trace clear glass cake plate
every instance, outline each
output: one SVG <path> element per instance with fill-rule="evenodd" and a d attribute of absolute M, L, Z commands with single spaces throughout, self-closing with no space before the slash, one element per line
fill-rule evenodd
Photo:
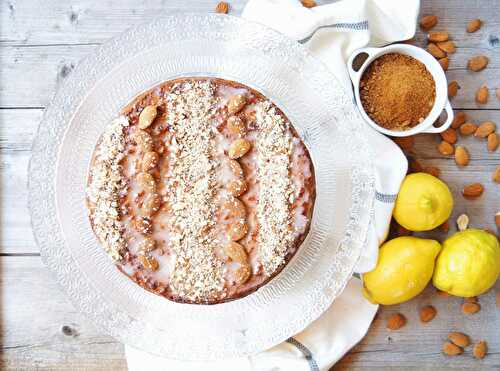
<path fill-rule="evenodd" d="M 256 353 L 276 345 L 299 332 L 322 314 L 342 291 L 351 276 L 364 244 L 374 200 L 374 178 L 371 154 L 362 130 L 363 123 L 352 101 L 332 74 L 301 45 L 266 27 L 227 15 L 188 15 L 161 18 L 134 28 L 98 48 L 94 54 L 82 61 L 59 90 L 45 113 L 35 140 L 29 170 L 29 200 L 33 229 L 44 262 L 52 272 L 77 309 L 93 320 L 98 328 L 126 344 L 165 357 L 190 360 L 205 360 L 244 356 Z M 96 240 L 90 225 L 85 204 L 85 190 L 88 167 L 93 150 L 103 129 L 134 96 L 161 82 L 182 76 L 212 76 L 241 82 L 259 91 L 279 106 L 291 121 L 310 152 L 315 169 L 317 196 L 309 234 L 293 258 L 281 273 L 260 289 L 244 298 L 216 305 L 196 305 L 175 303 L 142 289 L 118 270 Z"/>

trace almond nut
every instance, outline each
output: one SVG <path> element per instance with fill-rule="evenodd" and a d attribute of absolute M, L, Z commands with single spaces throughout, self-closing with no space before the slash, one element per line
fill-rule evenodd
<path fill-rule="evenodd" d="M 490 121 L 486 121 L 486 122 L 481 123 L 476 131 L 475 130 L 474 136 L 481 138 L 486 138 L 490 134 L 496 131 L 496 124 Z"/>
<path fill-rule="evenodd" d="M 454 153 L 454 149 L 453 145 L 445 141 L 441 141 L 441 142 L 438 146 L 438 151 L 443 155 L 451 155 Z"/>
<path fill-rule="evenodd" d="M 448 40 L 449 38 L 449 34 L 446 32 L 429 32 L 428 37 L 428 41 L 433 43 L 436 42 L 443 42 Z"/>
<path fill-rule="evenodd" d="M 420 320 L 425 323 L 428 322 L 430 322 L 436 316 L 437 312 L 435 308 L 433 306 L 429 305 L 427 306 L 425 306 L 420 309 Z"/>
<path fill-rule="evenodd" d="M 484 358 L 488 351 L 487 345 L 486 341 L 482 340 L 484 341 L 480 341 L 474 345 L 473 350 L 473 354 L 476 359 L 480 359 Z"/>
<path fill-rule="evenodd" d="M 244 179 L 240 178 L 239 178 L 229 182 L 228 186 L 228 190 L 234 197 L 238 197 L 245 193 L 247 191 L 248 187 L 247 183 Z"/>
<path fill-rule="evenodd" d="M 237 284 L 243 284 L 248 281 L 252 273 L 250 265 L 246 264 L 244 264 L 235 270 L 235 280 Z"/>
<path fill-rule="evenodd" d="M 243 246 L 236 242 L 232 241 L 224 247 L 224 253 L 233 261 L 242 264 L 248 264 L 248 259 L 247 254 Z"/>
<path fill-rule="evenodd" d="M 153 169 L 158 165 L 159 157 L 158 153 L 157 153 L 153 151 L 148 151 L 143 155 L 142 164 L 142 169 L 145 173 L 146 172 Z"/>
<path fill-rule="evenodd" d="M 438 61 L 444 71 L 447 71 L 449 67 L 449 58 L 447 57 L 445 57 L 438 60 Z"/>
<path fill-rule="evenodd" d="M 231 171 L 236 177 L 241 178 L 245 175 L 241 166 L 237 160 L 229 160 L 229 167 Z"/>
<path fill-rule="evenodd" d="M 451 81 L 448 85 L 448 96 L 451 98 L 456 96 L 460 87 L 457 81 L 453 80 L 455 81 Z"/>
<path fill-rule="evenodd" d="M 453 120 L 451 126 L 451 128 L 456 129 L 458 129 L 461 125 L 465 123 L 466 119 L 466 115 L 464 112 L 458 111 L 460 112 L 456 112 Z"/>
<path fill-rule="evenodd" d="M 427 51 L 436 58 L 438 59 L 446 57 L 446 53 L 440 49 L 437 45 L 433 43 L 429 43 L 427 47 Z"/>
<path fill-rule="evenodd" d="M 456 221 L 457 227 L 459 231 L 463 231 L 467 229 L 469 224 L 469 217 L 465 214 L 461 214 L 457 219 Z"/>
<path fill-rule="evenodd" d="M 441 136 L 443 140 L 451 144 L 455 144 L 457 141 L 457 135 L 455 130 L 451 128 L 448 128 L 448 129 L 440 133 Z"/>
<path fill-rule="evenodd" d="M 476 124 L 469 122 L 465 122 L 467 123 L 462 124 L 459 129 L 461 135 L 465 136 L 469 135 L 474 134 L 478 127 Z"/>
<path fill-rule="evenodd" d="M 481 183 L 472 183 L 465 186 L 462 191 L 463 196 L 467 198 L 476 198 L 482 195 L 484 188 Z"/>
<path fill-rule="evenodd" d="M 425 31 L 427 31 L 434 27 L 438 22 L 438 17 L 434 15 L 426 15 L 428 16 L 423 16 L 420 21 L 420 27 Z"/>
<path fill-rule="evenodd" d="M 468 33 L 472 33 L 475 32 L 481 28 L 482 22 L 480 19 L 474 19 L 470 21 L 469 21 L 466 29 Z"/>
<path fill-rule="evenodd" d="M 470 157 L 468 152 L 466 148 L 462 146 L 457 146 L 455 152 L 455 161 L 457 165 L 462 166 L 467 166 L 469 163 Z"/>
<path fill-rule="evenodd" d="M 301 0 L 302 5 L 307 8 L 312 8 L 316 6 L 316 2 L 313 0 Z"/>
<path fill-rule="evenodd" d="M 390 316 L 387 323 L 387 328 L 390 330 L 397 330 L 403 327 L 406 323 L 406 319 L 402 314 L 398 313 L 397 313 Z"/>
<path fill-rule="evenodd" d="M 460 332 L 450 332 L 448 335 L 448 339 L 456 345 L 461 347 L 464 348 L 470 345 L 470 339 L 467 335 Z"/>
<path fill-rule="evenodd" d="M 446 341 L 443 345 L 442 352 L 443 350 L 443 353 L 449 356 L 455 356 L 463 353 L 463 349 L 452 343 L 453 342 Z"/>
<path fill-rule="evenodd" d="M 440 174 L 440 169 L 436 167 L 432 166 L 428 166 L 423 169 L 423 173 L 424 172 L 428 174 L 432 175 L 438 178 L 439 178 Z"/>
<path fill-rule="evenodd" d="M 248 232 L 248 226 L 245 222 L 245 221 L 240 219 L 231 225 L 228 229 L 228 234 L 229 238 L 233 241 L 237 241 L 243 238 Z"/>
<path fill-rule="evenodd" d="M 215 9 L 216 13 L 225 14 L 227 14 L 229 10 L 229 4 L 226 2 L 219 2 L 216 7 Z"/>
<path fill-rule="evenodd" d="M 149 127 L 153 122 L 157 115 L 157 107 L 152 105 L 149 105 L 144 108 L 141 112 L 139 116 L 139 118 L 138 125 L 140 129 L 145 129 Z"/>
<path fill-rule="evenodd" d="M 479 304 L 477 303 L 463 303 L 462 306 L 462 311 L 463 313 L 468 315 L 477 313 L 481 308 Z"/>
<path fill-rule="evenodd" d="M 453 41 L 446 41 L 442 42 L 439 42 L 436 44 L 440 49 L 446 53 L 451 54 L 455 53 L 456 49 L 456 47 Z"/>
<path fill-rule="evenodd" d="M 476 92 L 475 97 L 476 102 L 479 104 L 485 104 L 488 102 L 489 94 L 487 86 L 483 85 L 483 86 L 479 88 Z"/>
<path fill-rule="evenodd" d="M 497 167 L 493 173 L 492 178 L 492 180 L 496 183 L 500 183 L 500 166 L 498 167 Z"/>
<path fill-rule="evenodd" d="M 242 110 L 242 109 L 246 104 L 246 98 L 244 95 L 240 94 L 235 94 L 229 98 L 227 105 L 228 112 L 231 116 L 232 115 Z"/>
<path fill-rule="evenodd" d="M 476 72 L 483 70 L 487 66 L 489 62 L 489 58 L 485 56 L 479 55 L 481 56 L 476 56 L 469 59 L 467 66 L 469 70 Z"/>
<path fill-rule="evenodd" d="M 236 198 L 232 198 L 232 199 L 225 202 L 223 207 L 227 212 L 229 215 L 235 219 L 242 219 L 246 217 L 246 210 L 245 206 L 242 201 Z"/>
<path fill-rule="evenodd" d="M 230 116 L 227 120 L 227 127 L 231 134 L 239 134 L 241 135 L 245 133 L 246 128 L 245 124 L 241 118 L 237 116 Z"/>
<path fill-rule="evenodd" d="M 138 255 L 138 258 L 144 268 L 151 271 L 155 271 L 157 270 L 159 266 L 158 262 L 154 257 L 146 255 Z"/>
<path fill-rule="evenodd" d="M 136 175 L 136 180 L 138 184 L 141 189 L 142 190 L 149 193 L 152 193 L 156 191 L 156 183 L 154 178 L 150 173 L 146 172 L 142 172 Z"/>
<path fill-rule="evenodd" d="M 492 133 L 488 135 L 487 140 L 487 148 L 489 152 L 495 152 L 498 147 L 499 143 L 499 139 L 497 134 L 496 133 Z"/>
<path fill-rule="evenodd" d="M 251 146 L 250 142 L 244 139 L 238 139 L 236 140 L 230 144 L 230 146 L 228 150 L 228 154 L 231 159 L 237 159 L 243 156 L 250 150 Z"/>

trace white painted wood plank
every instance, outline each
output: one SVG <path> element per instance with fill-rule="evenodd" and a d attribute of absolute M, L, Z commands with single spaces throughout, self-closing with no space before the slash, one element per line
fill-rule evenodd
<path fill-rule="evenodd" d="M 47 270 L 42 264 L 39 257 L 0 257 L 1 270 L 0 279 L 0 291 L 2 306 L 2 320 L 0 370 L 28 370 L 39 369 L 62 370 L 127 370 L 123 355 L 123 346 L 109 336 L 104 335 L 85 318 L 75 310 Z M 62 326 L 69 326 L 72 332 L 69 336 L 62 332 Z"/>
<path fill-rule="evenodd" d="M 1 368 L 11 370 L 42 368 L 54 370 L 125 370 L 122 345 L 95 329 L 93 325 L 75 310 L 41 262 L 39 257 L 1 257 L 0 284 L 2 303 L 9 303 L 2 308 L 2 353 Z M 366 337 L 338 365 L 339 369 L 392 367 L 400 369 L 404 367 L 464 367 L 483 370 L 500 364 L 500 338 L 496 335 L 500 322 L 494 300 L 494 291 L 478 298 L 482 308 L 478 314 L 467 317 L 460 312 L 461 298 L 443 298 L 434 294 L 434 289 L 428 288 L 424 294 L 405 304 L 382 308 Z M 461 331 L 467 333 L 474 342 L 483 339 L 488 340 L 489 354 L 482 362 L 471 358 L 471 348 L 467 348 L 464 355 L 450 359 L 441 355 L 441 346 L 449 331 Z M 390 332 L 385 328 L 387 318 L 394 312 L 402 312 L 408 319 L 408 325 L 396 332 Z M 418 318 L 418 307 L 433 304 L 438 310 L 438 316 L 429 324 L 421 324 Z M 74 335 L 63 335 L 62 326 L 68 326 L 75 331 Z"/>

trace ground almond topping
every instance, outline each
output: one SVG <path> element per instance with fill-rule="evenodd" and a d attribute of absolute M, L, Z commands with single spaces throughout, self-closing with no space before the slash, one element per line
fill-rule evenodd
<path fill-rule="evenodd" d="M 125 142 L 123 129 L 129 125 L 127 118 L 120 116 L 107 126 L 102 136 L 102 140 L 95 153 L 94 162 L 90 172 L 90 181 L 87 191 L 88 200 L 90 204 L 90 217 L 93 222 L 96 235 L 103 244 L 105 249 L 112 258 L 116 261 L 121 259 L 121 255 L 126 249 L 126 242 L 123 236 L 123 225 L 120 219 L 120 204 L 119 200 L 121 196 L 126 194 L 127 189 L 127 185 L 122 173 L 122 169 L 120 163 L 124 156 Z"/>
<path fill-rule="evenodd" d="M 175 255 L 175 261 L 170 283 L 173 292 L 182 297 L 192 300 L 205 300 L 215 296 L 224 289 L 224 281 L 222 263 L 215 255 L 217 244 L 214 231 L 216 207 L 215 198 L 217 184 L 215 174 L 217 163 L 213 160 L 215 151 L 213 140 L 216 124 L 212 118 L 216 101 L 212 84 L 206 81 L 198 81 L 177 86 L 167 97 L 167 122 L 170 131 L 175 139 L 170 155 L 172 176 L 170 186 L 176 188 L 169 203 L 172 205 L 171 236 L 172 249 Z"/>
<path fill-rule="evenodd" d="M 293 231 L 290 213 L 290 200 L 293 193 L 293 189 L 289 174 L 290 158 L 292 151 L 292 137 L 289 130 L 289 125 L 269 102 L 265 101 L 256 106 L 256 122 L 260 131 L 256 142 L 257 156 L 257 175 L 260 190 L 257 208 L 257 215 L 259 226 L 257 239 L 259 248 L 260 261 L 266 274 L 270 277 L 285 261 L 285 256 L 289 246 L 293 241 Z"/>

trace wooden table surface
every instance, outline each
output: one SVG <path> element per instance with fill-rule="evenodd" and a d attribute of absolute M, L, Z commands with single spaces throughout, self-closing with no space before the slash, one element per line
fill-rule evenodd
<path fill-rule="evenodd" d="M 37 0 L 1 0 L 0 5 L 0 162 L 1 170 L 0 217 L 1 363 L 1 369 L 106 370 L 127 369 L 122 345 L 96 328 L 73 307 L 40 261 L 39 252 L 32 235 L 27 204 L 27 172 L 31 143 L 44 110 L 58 86 L 71 72 L 81 58 L 92 52 L 95 47 L 134 25 L 148 21 L 157 15 L 193 11 L 205 13 L 213 11 L 217 0 L 142 0 Z M 438 297 L 430 286 L 424 294 L 403 305 L 381 308 L 367 336 L 334 369 L 440 369 L 447 368 L 478 369 L 500 369 L 500 324 L 499 309 L 495 307 L 493 291 L 480 297 L 481 312 L 467 317 L 460 312 L 461 299 Z M 500 125 L 500 100 L 495 98 L 494 89 L 500 86 L 500 0 L 459 1 L 423 0 L 421 14 L 434 14 L 440 17 L 436 30 L 449 31 L 457 45 L 457 52 L 452 56 L 447 78 L 460 81 L 461 89 L 453 102 L 454 108 L 466 111 L 471 120 L 478 122 L 489 119 Z M 456 203 L 452 219 L 465 212 L 470 216 L 472 226 L 494 229 L 494 214 L 500 210 L 499 187 L 492 182 L 491 175 L 495 167 L 500 165 L 500 149 L 493 153 L 487 153 L 485 143 L 474 138 L 460 138 L 471 154 L 471 164 L 460 170 L 451 158 L 445 158 L 435 150 L 440 136 L 423 135 L 416 139 L 414 155 L 425 166 L 433 165 L 441 169 L 441 178 L 451 186 Z M 475 341 L 485 339 L 489 345 L 489 354 L 482 362 L 472 358 L 470 346 L 462 356 L 447 358 L 441 354 L 441 346 L 449 331 L 464 331 Z M 479 200 L 467 201 L 460 194 L 461 187 L 468 182 L 482 182 L 486 187 L 485 193 Z M 482 53 L 490 58 L 488 69 L 478 73 L 471 73 L 465 68 L 469 57 Z M 385 327 L 388 315 L 401 311 L 408 319 L 407 326 L 396 332 L 389 332 Z M 431 303 L 438 309 L 437 319 L 423 326 L 418 319 L 418 308 Z M 490 101 L 480 107 L 473 100 L 475 90 L 484 83 L 490 87 Z M 467 20 L 480 17 L 484 22 L 483 29 L 473 34 L 466 34 L 465 27 Z M 246 0 L 231 0 L 231 14 L 240 14 Z M 423 46 L 424 37 L 420 30 L 414 41 Z"/>

